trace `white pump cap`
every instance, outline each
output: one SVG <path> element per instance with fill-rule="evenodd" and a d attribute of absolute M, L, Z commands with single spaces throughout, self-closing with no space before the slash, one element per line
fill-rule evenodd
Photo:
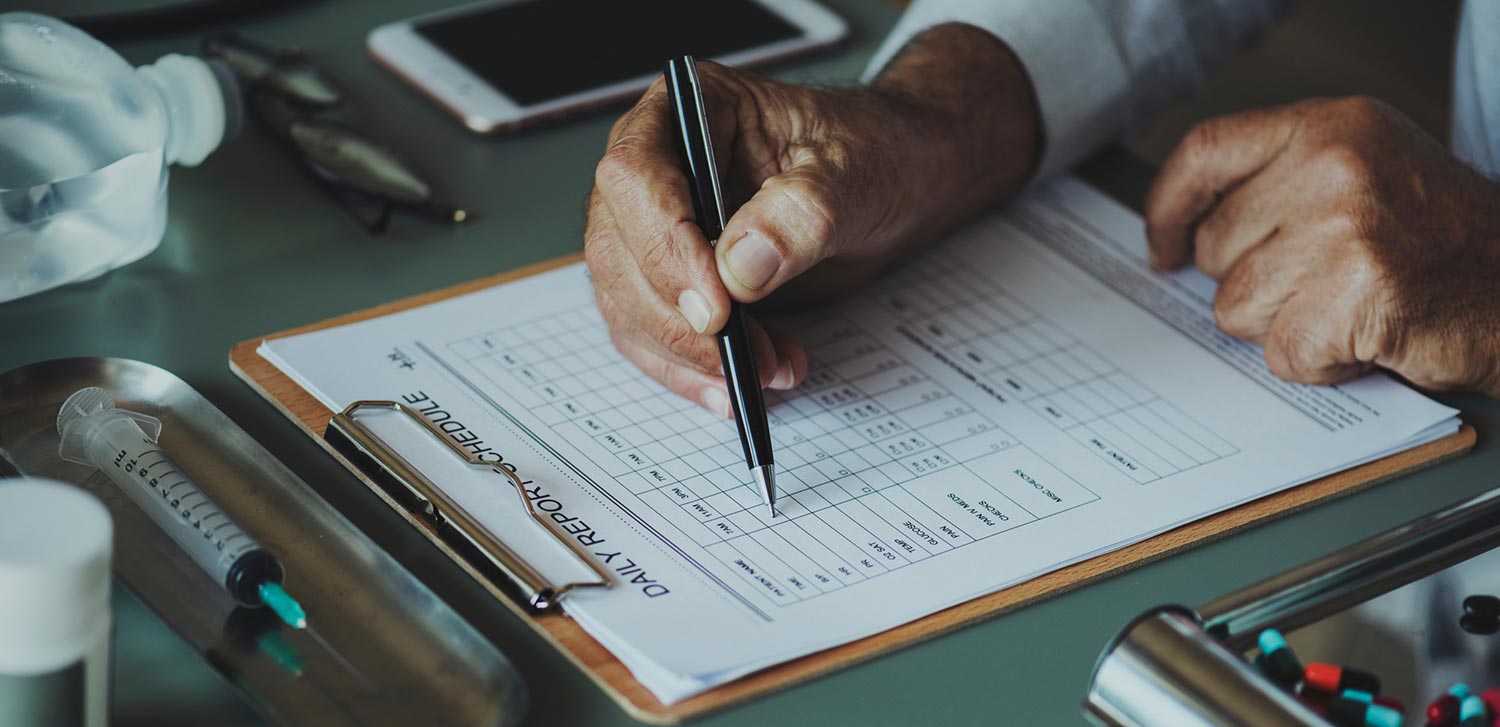
<path fill-rule="evenodd" d="M 234 85 L 233 77 L 217 72 L 201 58 L 169 53 L 150 65 L 140 66 L 136 71 L 159 95 L 167 116 L 166 163 L 192 167 L 200 163 L 237 129 L 242 111 L 238 103 L 239 93 L 238 88 L 225 88 L 225 84 Z"/>
<path fill-rule="evenodd" d="M 102 630 L 110 628 L 110 566 L 112 547 L 112 524 L 108 511 L 97 498 L 76 486 L 38 479 L 0 479 L 0 595 L 0 675 L 27 675 L 53 672 L 85 657 Z"/>

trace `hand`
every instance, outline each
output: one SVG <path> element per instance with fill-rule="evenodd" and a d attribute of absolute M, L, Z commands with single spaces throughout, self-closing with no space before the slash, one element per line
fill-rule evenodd
<path fill-rule="evenodd" d="M 1228 334 L 1263 344 L 1267 364 L 1276 375 L 1301 383 L 1328 384 L 1353 377 L 1379 365 L 1425 389 L 1473 389 L 1500 396 L 1500 188 L 1468 168 L 1394 109 L 1368 98 L 1312 101 L 1215 119 L 1196 127 L 1170 157 L 1147 198 L 1147 225 L 1153 264 L 1168 270 L 1193 260 L 1203 272 L 1221 281 L 1213 304 L 1217 323 Z"/>
<path fill-rule="evenodd" d="M 730 411 L 715 336 L 725 323 L 731 299 L 750 304 L 772 294 L 830 298 L 861 284 L 895 258 L 924 244 L 969 212 L 1019 186 L 1035 155 L 1037 115 L 1023 71 L 1005 47 L 983 30 L 955 25 L 941 27 L 916 38 L 871 88 L 831 91 L 791 85 L 706 62 L 698 63 L 728 208 L 734 211 L 714 248 L 694 224 L 689 188 L 676 156 L 665 84 L 659 80 L 613 128 L 588 205 L 584 246 L 597 300 L 616 347 L 639 368 L 671 390 L 727 417 Z M 793 339 L 750 322 L 751 335 L 763 386 L 790 390 L 807 374 L 807 353 Z"/>

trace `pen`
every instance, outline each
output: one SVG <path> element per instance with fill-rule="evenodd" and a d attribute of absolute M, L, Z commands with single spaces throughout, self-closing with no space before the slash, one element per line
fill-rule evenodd
<path fill-rule="evenodd" d="M 689 180 L 697 223 L 711 246 L 716 245 L 725 225 L 725 214 L 702 92 L 694 58 L 690 54 L 668 60 L 664 74 L 673 108 L 677 145 L 684 170 Z M 731 299 L 727 323 L 717 336 L 722 366 L 746 461 L 772 517 L 777 516 L 774 462 L 764 400 L 742 306 Z"/>

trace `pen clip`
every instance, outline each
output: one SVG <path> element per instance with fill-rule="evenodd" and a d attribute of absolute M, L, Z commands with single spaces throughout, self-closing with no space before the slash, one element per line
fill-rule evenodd
<path fill-rule="evenodd" d="M 400 485 L 409 497 L 415 500 L 424 517 L 436 527 L 450 525 L 523 591 L 529 606 L 538 610 L 548 610 L 572 590 L 580 588 L 610 588 L 613 584 L 611 576 L 574 540 L 556 531 L 546 517 L 533 506 L 518 475 L 497 463 L 481 459 L 460 446 L 420 413 L 399 402 L 380 400 L 360 400 L 352 403 L 330 420 L 325 438 L 333 442 L 336 435 L 375 465 L 383 477 Z M 597 576 L 595 580 L 573 581 L 554 584 L 475 519 L 467 511 L 368 428 L 355 419 L 355 414 L 363 410 L 397 411 L 417 423 L 468 465 L 498 472 L 512 484 L 531 519 L 566 546 L 575 559 Z"/>

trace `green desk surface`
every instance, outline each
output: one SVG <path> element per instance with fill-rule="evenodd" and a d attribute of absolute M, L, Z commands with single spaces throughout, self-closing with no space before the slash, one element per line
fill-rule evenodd
<path fill-rule="evenodd" d="M 126 356 L 166 367 L 194 385 L 489 636 L 526 675 L 534 700 L 529 725 L 619 725 L 633 722 L 581 674 L 476 586 L 228 370 L 226 352 L 239 341 L 578 250 L 582 201 L 616 108 L 521 135 L 479 139 L 368 61 L 361 46 L 369 29 L 440 5 L 419 0 L 320 0 L 278 10 L 238 24 L 247 35 L 275 44 L 303 46 L 349 83 L 381 128 L 399 130 L 402 146 L 437 172 L 456 200 L 478 213 L 475 223 L 447 229 L 406 220 L 384 238 L 370 238 L 283 154 L 253 127 L 197 169 L 173 170 L 167 236 L 158 250 L 143 260 L 95 281 L 0 305 L 0 370 L 50 358 L 86 355 Z M 1302 513 L 705 719 L 704 727 L 783 725 L 1080 724 L 1079 705 L 1094 658 L 1117 628 L 1151 605 L 1167 602 L 1194 604 L 1492 486 L 1500 459 L 1490 433 L 1500 431 L 1500 404 L 1473 397 L 1444 397 L 1477 426 L 1481 440 L 1471 455 Z M 115 723 L 119 725 L 254 724 L 257 718 L 130 595 L 116 595 Z M 854 79 L 898 13 L 890 2 L 827 0 L 852 23 L 853 39 L 839 50 L 778 66 L 772 72 L 786 79 L 834 82 Z M 1120 158 L 1091 163 L 1090 175 L 1128 198 L 1142 194 L 1145 177 Z M 124 42 L 122 50 L 135 63 L 196 47 L 198 33 Z"/>

